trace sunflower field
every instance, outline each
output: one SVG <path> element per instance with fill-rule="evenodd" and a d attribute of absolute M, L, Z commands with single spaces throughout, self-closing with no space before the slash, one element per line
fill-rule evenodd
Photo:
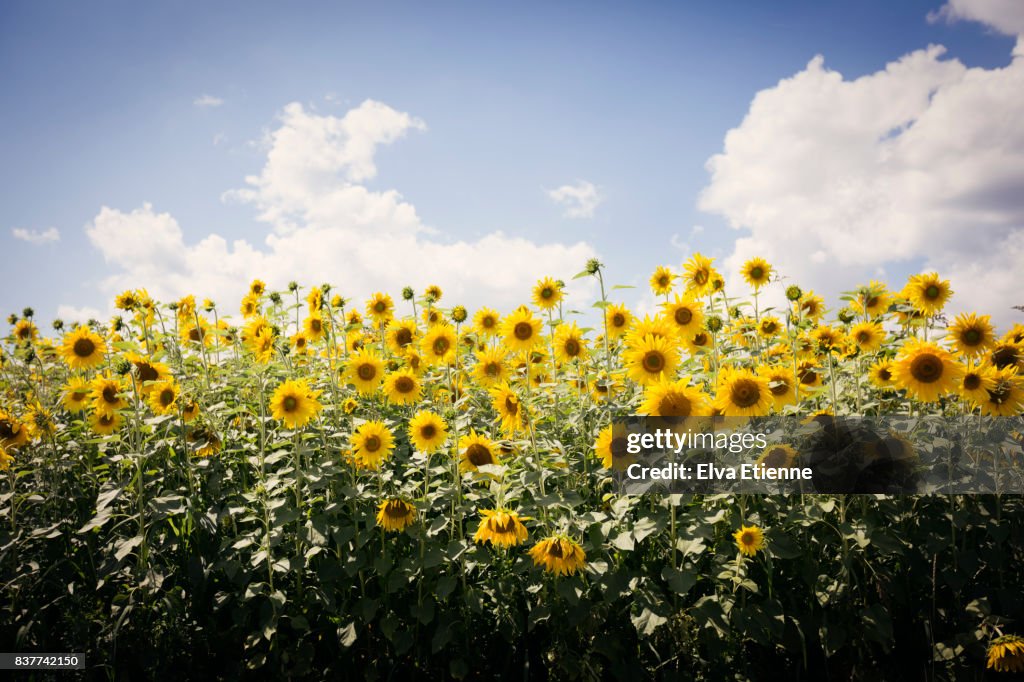
<path fill-rule="evenodd" d="M 966 415 L 1018 420 L 1024 408 L 1024 324 L 998 332 L 984 313 L 945 317 L 952 285 L 933 272 L 914 276 L 900 290 L 872 280 L 833 304 L 790 283 L 761 258 L 746 263 L 742 281 L 727 285 L 710 260 L 696 253 L 681 269 L 657 268 L 649 282 L 658 304 L 643 316 L 618 303 L 603 264 L 594 260 L 569 283 L 546 278 L 535 284 L 530 303 L 508 312 L 451 305 L 437 286 L 349 301 L 327 284 L 272 290 L 256 279 L 239 306 L 193 298 L 158 303 L 142 289 L 121 293 L 110 323 L 44 327 L 29 309 L 12 316 L 0 359 L 0 635 L 4 651 L 85 653 L 87 678 L 344 679 L 520 676 L 524 679 L 1010 679 L 1024 669 L 1024 503 L 1016 495 L 622 495 L 613 487 L 613 420 L 624 416 Z M 593 278 L 601 295 L 588 313 L 567 310 L 565 293 L 583 278 Z M 1022 433 L 1015 430 L 1000 455 L 1020 458 Z M 769 291 L 787 305 L 766 306 Z"/>

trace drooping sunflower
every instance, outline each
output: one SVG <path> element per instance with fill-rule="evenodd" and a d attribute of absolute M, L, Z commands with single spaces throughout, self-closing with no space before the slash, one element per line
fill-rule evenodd
<path fill-rule="evenodd" d="M 575 361 L 585 361 L 589 354 L 586 340 L 575 322 L 564 324 L 557 326 L 553 341 L 555 358 L 561 364 L 569 364 Z"/>
<path fill-rule="evenodd" d="M 393 300 L 389 294 L 376 291 L 366 303 L 366 314 L 374 320 L 379 325 L 386 323 L 392 316 L 394 308 Z"/>
<path fill-rule="evenodd" d="M 702 327 L 704 316 L 701 306 L 692 296 L 688 295 L 681 296 L 677 294 L 672 301 L 667 301 L 660 306 L 662 310 L 661 316 L 665 321 L 674 326 L 677 333 L 681 337 L 694 332 Z"/>
<path fill-rule="evenodd" d="M 322 406 L 318 400 L 321 391 L 311 389 L 305 379 L 285 381 L 275 389 L 270 401 L 271 412 L 273 417 L 282 422 L 290 429 L 301 428 L 321 410 Z"/>
<path fill-rule="evenodd" d="M 860 322 L 851 328 L 849 334 L 850 338 L 863 353 L 871 353 L 880 349 L 885 337 L 885 333 L 881 325 L 876 322 Z"/>
<path fill-rule="evenodd" d="M 194 453 L 197 457 L 210 457 L 220 452 L 223 447 L 223 441 L 217 432 L 205 424 L 188 429 L 187 441 L 193 449 Z"/>
<path fill-rule="evenodd" d="M 1024 412 L 1024 378 L 1018 376 L 1016 368 L 1007 367 L 995 370 L 992 375 L 994 385 L 987 390 L 987 397 L 978 403 L 983 414 L 994 416 L 1014 416 Z"/>
<path fill-rule="evenodd" d="M 347 362 L 345 375 L 348 382 L 354 385 L 359 393 L 364 394 L 374 393 L 384 380 L 384 363 L 374 351 L 365 348 L 352 355 Z"/>
<path fill-rule="evenodd" d="M 934 315 L 940 312 L 953 293 L 948 280 L 942 280 L 937 273 L 933 272 L 911 276 L 902 294 L 908 299 L 914 308 L 926 315 Z"/>
<path fill-rule="evenodd" d="M 317 286 L 313 286 L 307 295 L 306 299 L 308 308 L 310 312 L 318 312 L 323 308 L 324 300 L 323 290 Z"/>
<path fill-rule="evenodd" d="M 795 388 L 796 384 L 793 369 L 782 365 L 769 365 L 759 369 L 758 373 L 767 381 L 775 408 L 779 410 L 794 402 L 796 395 Z"/>
<path fill-rule="evenodd" d="M 623 356 L 628 368 L 629 376 L 636 382 L 646 386 L 660 381 L 663 377 L 672 378 L 681 361 L 676 345 L 666 338 L 660 338 L 649 334 L 637 342 L 631 342 Z"/>
<path fill-rule="evenodd" d="M 489 542 L 494 546 L 503 547 L 512 547 L 525 542 L 528 536 L 528 532 L 520 517 L 516 512 L 505 509 L 485 509 L 480 512 L 481 519 L 478 528 L 473 537 L 475 543 L 482 544 Z"/>
<path fill-rule="evenodd" d="M 626 306 L 621 304 L 610 304 L 605 309 L 605 317 L 608 333 L 609 340 L 617 339 L 628 331 L 631 325 L 633 316 Z"/>
<path fill-rule="evenodd" d="M 402 355 L 408 350 L 414 348 L 417 340 L 418 332 L 417 326 L 415 320 L 410 318 L 406 318 L 401 320 L 392 320 L 387 327 L 386 338 L 387 345 L 395 355 Z"/>
<path fill-rule="evenodd" d="M 749 526 L 743 525 L 740 529 L 733 534 L 738 550 L 744 555 L 752 557 L 756 555 L 758 551 L 764 550 L 765 544 L 763 531 L 756 525 Z"/>
<path fill-rule="evenodd" d="M 400 532 L 413 523 L 416 517 L 416 509 L 411 503 L 399 498 L 392 498 L 380 503 L 376 517 L 376 523 L 386 531 L 393 531 Z"/>
<path fill-rule="evenodd" d="M 699 387 L 689 386 L 690 377 L 686 376 L 674 381 L 667 379 L 660 380 L 647 386 L 644 391 L 644 401 L 638 409 L 638 414 L 661 417 L 673 417 L 680 418 L 679 423 L 686 422 L 686 418 L 702 416 L 706 414 L 709 398 Z"/>
<path fill-rule="evenodd" d="M 658 296 L 669 294 L 673 288 L 673 283 L 677 275 L 672 272 L 670 268 L 666 266 L 658 266 L 650 277 L 649 284 L 653 293 Z"/>
<path fill-rule="evenodd" d="M 128 406 L 128 402 L 122 395 L 125 390 L 125 386 L 122 380 L 112 377 L 108 373 L 93 379 L 91 383 L 92 391 L 91 393 L 93 408 L 97 414 L 110 415 Z"/>
<path fill-rule="evenodd" d="M 1024 637 L 1010 634 L 997 637 L 988 644 L 986 668 L 1001 672 L 1020 673 L 1024 672 Z"/>
<path fill-rule="evenodd" d="M 412 370 L 405 368 L 391 373 L 384 379 L 384 391 L 389 403 L 399 405 L 411 404 L 419 401 L 422 391 L 422 386 L 416 374 Z"/>
<path fill-rule="evenodd" d="M 61 402 L 64 408 L 69 412 L 76 413 L 85 410 L 89 402 L 91 391 L 90 385 L 84 378 L 78 377 L 72 377 L 63 388 L 62 393 Z"/>
<path fill-rule="evenodd" d="M 696 296 L 704 296 L 713 292 L 713 286 L 712 281 L 717 274 L 712 265 L 714 259 L 709 259 L 699 253 L 695 253 L 684 265 L 685 272 L 683 277 L 686 287 L 686 291 Z"/>
<path fill-rule="evenodd" d="M 291 344 L 297 356 L 304 356 L 309 354 L 309 344 L 310 340 L 305 331 L 294 334 L 290 338 Z"/>
<path fill-rule="evenodd" d="M 898 386 L 907 390 L 910 395 L 923 402 L 935 402 L 943 394 L 954 390 L 961 380 L 964 372 L 963 366 L 956 362 L 950 353 L 936 344 L 915 339 L 904 344 L 896 361 L 893 366 L 893 376 Z"/>
<path fill-rule="evenodd" d="M 507 380 L 509 373 L 507 365 L 505 361 L 506 353 L 499 345 L 485 349 L 477 355 L 477 360 L 473 368 L 473 376 L 476 383 L 482 387 L 488 388 L 500 382 Z"/>
<path fill-rule="evenodd" d="M 71 369 L 77 370 L 90 369 L 103 363 L 106 351 L 106 344 L 102 337 L 83 325 L 79 325 L 74 331 L 66 335 L 60 348 L 60 354 Z"/>
<path fill-rule="evenodd" d="M 27 443 L 30 435 L 26 426 L 22 421 L 12 414 L 0 408 L 0 447 L 8 449 L 21 447 Z"/>
<path fill-rule="evenodd" d="M 973 358 L 984 354 L 986 350 L 995 344 L 995 334 L 988 315 L 971 314 L 959 314 L 948 330 L 948 337 L 958 352 L 963 356 Z"/>
<path fill-rule="evenodd" d="M 523 407 L 519 397 L 506 382 L 494 387 L 490 390 L 492 408 L 498 413 L 498 420 L 503 433 L 510 435 L 515 435 L 524 429 L 524 420 Z"/>
<path fill-rule="evenodd" d="M 422 313 L 422 317 L 428 328 L 440 324 L 446 323 L 443 313 L 440 309 L 432 307 L 426 307 Z"/>
<path fill-rule="evenodd" d="M 459 468 L 462 473 L 477 471 L 480 466 L 499 464 L 498 450 L 494 442 L 482 434 L 477 434 L 475 430 L 471 430 L 469 434 L 461 437 L 458 444 L 460 455 L 460 463 Z"/>
<path fill-rule="evenodd" d="M 90 428 L 99 435 L 109 435 L 118 431 L 123 423 L 123 417 L 118 413 L 114 412 L 109 414 L 97 413 L 93 413 L 89 418 Z"/>
<path fill-rule="evenodd" d="M 181 407 L 181 415 L 183 420 L 187 423 L 194 421 L 199 415 L 201 410 L 198 401 L 189 399 L 180 403 Z"/>
<path fill-rule="evenodd" d="M 212 325 L 204 318 L 200 316 L 193 317 L 183 323 L 180 332 L 181 341 L 185 344 L 202 344 L 208 347 L 212 344 L 213 339 L 209 332 Z"/>
<path fill-rule="evenodd" d="M 755 462 L 755 466 L 769 468 L 781 469 L 793 467 L 795 465 L 797 454 L 794 448 L 787 444 L 773 444 L 765 448 L 762 453 Z"/>
<path fill-rule="evenodd" d="M 573 575 L 584 568 L 586 564 L 586 555 L 582 547 L 566 535 L 557 535 L 543 539 L 537 543 L 529 550 L 529 554 L 533 559 L 536 566 L 543 566 L 545 571 L 551 574 L 560 576 L 567 575 Z"/>
<path fill-rule="evenodd" d="M 454 330 L 448 323 L 440 323 L 431 327 L 420 341 L 420 348 L 423 359 L 431 366 L 448 364 L 455 359 L 458 348 L 457 344 L 458 340 Z"/>
<path fill-rule="evenodd" d="M 600 371 L 593 380 L 589 382 L 589 388 L 593 400 L 598 403 L 602 403 L 610 401 L 622 388 L 622 384 L 611 377 L 604 371 Z"/>
<path fill-rule="evenodd" d="M 323 316 L 319 309 L 307 315 L 303 323 L 303 329 L 309 341 L 314 343 L 319 341 L 324 338 L 325 333 Z"/>
<path fill-rule="evenodd" d="M 868 373 L 870 382 L 877 387 L 883 389 L 888 389 L 895 388 L 895 383 L 893 375 L 893 363 L 891 359 L 883 358 L 877 361 L 869 368 Z"/>
<path fill-rule="evenodd" d="M 257 336 L 261 334 L 268 334 L 272 336 L 275 334 L 273 327 L 265 317 L 261 316 L 255 316 L 250 319 L 242 329 L 242 343 L 251 350 L 254 350 Z"/>
<path fill-rule="evenodd" d="M 756 291 L 765 285 L 769 283 L 773 270 L 771 265 L 765 260 L 759 257 L 755 257 L 745 262 L 741 269 L 741 274 L 750 286 Z"/>
<path fill-rule="evenodd" d="M 382 421 L 367 421 L 360 425 L 353 434 L 351 438 L 351 445 L 356 462 L 360 467 L 376 469 L 389 457 L 394 447 L 394 439 L 392 433 Z"/>
<path fill-rule="evenodd" d="M 536 345 L 542 341 L 541 336 L 542 321 L 533 317 L 532 313 L 526 308 L 522 306 L 502 321 L 502 336 L 505 347 L 514 352 L 522 352 L 529 351 Z"/>
<path fill-rule="evenodd" d="M 156 384 L 151 387 L 148 402 L 155 415 L 175 414 L 178 408 L 177 401 L 180 394 L 180 389 L 174 380 L 167 380 Z"/>
<path fill-rule="evenodd" d="M 955 391 L 967 401 L 978 404 L 988 399 L 989 395 L 988 391 L 995 387 L 995 369 L 986 365 L 966 369 Z"/>
<path fill-rule="evenodd" d="M 819 352 L 826 353 L 837 351 L 840 349 L 844 340 L 844 335 L 842 331 L 827 325 L 817 326 L 812 332 L 811 335 Z"/>
<path fill-rule="evenodd" d="M 557 281 L 549 277 L 546 277 L 537 282 L 533 289 L 533 302 L 539 309 L 548 310 L 555 308 L 563 299 L 564 295 L 561 284 Z"/>
<path fill-rule="evenodd" d="M 275 349 L 276 335 L 271 329 L 263 329 L 254 337 L 249 347 L 253 355 L 255 361 L 260 364 L 268 364 L 273 357 Z"/>
<path fill-rule="evenodd" d="M 409 438 L 417 450 L 431 454 L 439 449 L 448 438 L 448 426 L 444 419 L 435 413 L 425 410 L 421 410 L 409 421 L 408 428 Z"/>
<path fill-rule="evenodd" d="M 265 292 L 266 288 L 265 282 L 259 279 L 253 279 L 249 286 L 249 292 L 251 295 L 260 296 Z"/>
<path fill-rule="evenodd" d="M 363 324 L 363 318 L 357 309 L 353 309 L 349 311 L 346 317 L 346 325 L 349 327 L 357 327 Z"/>
<path fill-rule="evenodd" d="M 739 369 L 725 368 L 720 372 L 716 399 L 713 405 L 725 416 L 762 416 L 768 414 L 774 404 L 773 396 L 767 379 L 745 368 Z"/>
<path fill-rule="evenodd" d="M 490 338 L 498 334 L 500 327 L 500 317 L 497 312 L 489 308 L 485 307 L 479 309 L 475 314 L 473 320 L 473 329 L 481 338 Z"/>

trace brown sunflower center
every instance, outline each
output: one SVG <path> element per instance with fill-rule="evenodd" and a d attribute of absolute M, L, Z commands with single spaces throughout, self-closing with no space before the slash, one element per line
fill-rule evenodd
<path fill-rule="evenodd" d="M 297 409 L 298 405 L 298 401 L 296 397 L 292 396 L 286 396 L 281 404 L 286 412 L 293 412 Z"/>
<path fill-rule="evenodd" d="M 108 403 L 113 404 L 118 403 L 118 396 L 117 387 L 109 385 L 104 387 L 101 393 L 103 400 Z"/>
<path fill-rule="evenodd" d="M 560 539 L 550 542 L 547 550 L 547 554 L 552 557 L 557 558 L 563 558 L 563 552 Z"/>
<path fill-rule="evenodd" d="M 437 430 L 434 424 L 429 423 L 424 425 L 420 429 L 420 434 L 423 438 L 428 440 L 433 438 L 436 434 Z"/>
<path fill-rule="evenodd" d="M 652 373 L 657 373 L 663 371 L 666 365 L 665 358 L 660 351 L 648 351 L 643 357 L 642 364 L 645 371 Z"/>
<path fill-rule="evenodd" d="M 866 344 L 870 342 L 872 338 L 872 336 L 870 332 L 862 330 L 857 333 L 856 338 L 857 342 L 862 344 Z"/>
<path fill-rule="evenodd" d="M 432 350 L 436 355 L 441 356 L 448 352 L 450 345 L 450 341 L 444 337 L 439 337 L 432 343 Z"/>
<path fill-rule="evenodd" d="M 382 301 L 378 301 L 373 304 L 373 309 L 376 313 L 381 314 L 385 312 L 387 308 L 386 302 Z"/>
<path fill-rule="evenodd" d="M 689 416 L 692 411 L 692 403 L 690 399 L 681 393 L 673 392 L 662 397 L 658 404 L 658 411 L 661 416 L 669 416 L 682 417 Z"/>
<path fill-rule="evenodd" d="M 368 452 L 377 452 L 382 446 L 381 438 L 375 435 L 371 435 L 364 440 L 363 448 Z"/>
<path fill-rule="evenodd" d="M 567 356 L 572 357 L 577 357 L 580 353 L 580 346 L 579 342 L 575 339 L 570 338 L 565 341 L 564 347 L 564 351 Z"/>
<path fill-rule="evenodd" d="M 73 352 L 79 357 L 86 358 L 91 356 L 96 351 L 96 345 L 90 338 L 79 338 L 73 345 Z"/>
<path fill-rule="evenodd" d="M 679 325 L 684 326 L 689 324 L 693 318 L 693 313 L 689 308 L 683 307 L 675 309 L 674 316 L 675 322 Z"/>
<path fill-rule="evenodd" d="M 997 368 L 1001 369 L 1015 365 L 1019 362 L 1018 352 L 1014 346 L 1005 345 L 993 352 L 991 358 L 992 362 Z"/>
<path fill-rule="evenodd" d="M 144 382 L 157 380 L 159 377 L 159 372 L 151 365 L 147 363 L 138 363 L 136 366 L 140 380 Z"/>
<path fill-rule="evenodd" d="M 553 289 L 549 287 L 544 287 L 540 293 L 542 299 L 547 300 L 553 297 L 554 293 Z"/>
<path fill-rule="evenodd" d="M 506 516 L 502 519 L 496 519 L 495 517 L 491 517 L 491 526 L 493 531 L 498 534 L 509 534 L 514 532 L 515 528 L 515 521 L 511 516 Z"/>
<path fill-rule="evenodd" d="M 936 285 L 932 284 L 932 285 L 927 286 L 924 292 L 925 297 L 931 300 L 937 299 L 940 295 L 940 288 Z"/>
<path fill-rule="evenodd" d="M 982 385 L 982 378 L 977 374 L 971 373 L 966 375 L 963 381 L 963 387 L 967 390 L 976 390 Z"/>
<path fill-rule="evenodd" d="M 755 280 L 759 280 L 763 278 L 764 272 L 763 268 L 759 266 L 754 266 L 750 272 L 751 278 Z"/>
<path fill-rule="evenodd" d="M 812 385 L 816 383 L 817 379 L 817 373 L 812 369 L 804 368 L 799 371 L 799 377 L 801 384 L 808 385 Z"/>
<path fill-rule="evenodd" d="M 165 388 L 160 394 L 159 398 L 160 404 L 164 407 L 171 405 L 174 401 L 176 396 L 174 390 L 169 388 Z"/>
<path fill-rule="evenodd" d="M 357 370 L 357 374 L 360 379 L 364 381 L 370 381 L 376 376 L 377 372 L 376 367 L 370 363 L 365 363 L 358 366 Z"/>
<path fill-rule="evenodd" d="M 484 367 L 484 373 L 488 376 L 495 377 L 500 375 L 500 364 L 496 362 L 488 362 Z"/>
<path fill-rule="evenodd" d="M 490 329 L 494 327 L 496 323 L 496 319 L 492 316 L 488 315 L 482 318 L 481 322 L 481 326 L 486 329 Z"/>
<path fill-rule="evenodd" d="M 385 506 L 384 513 L 389 517 L 393 519 L 403 519 L 409 516 L 412 510 L 400 501 L 390 501 Z"/>
<path fill-rule="evenodd" d="M 733 404 L 741 408 L 746 408 L 757 404 L 760 399 L 760 389 L 757 383 L 750 379 L 738 379 L 733 385 L 730 390 L 730 397 Z"/>
<path fill-rule="evenodd" d="M 77 402 L 83 401 L 88 397 L 88 392 L 76 390 L 71 392 L 71 396 L 72 401 Z"/>
<path fill-rule="evenodd" d="M 773 321 L 766 321 L 761 323 L 761 327 L 762 331 L 767 334 L 772 334 L 776 332 L 778 327 L 777 323 Z"/>
<path fill-rule="evenodd" d="M 750 531 L 746 531 L 741 534 L 740 541 L 744 546 L 751 546 L 755 544 L 756 540 L 754 533 Z"/>
<path fill-rule="evenodd" d="M 922 383 L 933 383 L 941 379 L 943 372 L 943 364 L 941 359 L 934 355 L 929 353 L 924 353 L 915 358 L 912 362 L 910 368 L 911 376 L 916 380 Z"/>
<path fill-rule="evenodd" d="M 699 333 L 695 334 L 692 340 L 692 344 L 695 346 L 700 347 L 707 345 L 708 341 L 708 337 L 706 333 L 702 332 L 697 332 Z"/>
<path fill-rule="evenodd" d="M 322 329 L 322 324 L 319 319 L 313 318 L 310 323 L 310 329 L 315 333 L 319 333 Z"/>
<path fill-rule="evenodd" d="M 614 327 L 621 327 L 625 325 L 625 317 L 622 313 L 617 313 L 612 316 L 612 323 Z"/>
<path fill-rule="evenodd" d="M 514 336 L 521 341 L 529 340 L 533 334 L 533 329 L 532 325 L 526 322 L 519 322 L 514 327 Z"/>
<path fill-rule="evenodd" d="M 882 367 L 878 373 L 878 377 L 883 381 L 887 382 L 892 380 L 891 372 L 888 368 Z"/>
<path fill-rule="evenodd" d="M 506 411 L 511 415 L 515 415 L 518 414 L 519 407 L 518 405 L 518 401 L 515 397 L 510 395 L 506 397 L 504 403 Z"/>
<path fill-rule="evenodd" d="M 708 282 L 709 276 L 709 272 L 705 269 L 699 269 L 695 271 L 692 278 L 695 284 L 702 286 Z"/>
<path fill-rule="evenodd" d="M 202 330 L 196 327 L 191 327 L 188 334 L 190 341 L 197 342 L 201 340 L 203 336 Z"/>
<path fill-rule="evenodd" d="M 783 466 L 787 460 L 787 451 L 780 447 L 773 448 L 767 453 L 762 461 L 765 466 L 775 468 Z"/>
<path fill-rule="evenodd" d="M 399 346 L 403 346 L 407 345 L 412 342 L 412 332 L 407 328 L 402 327 L 396 332 L 395 339 Z"/>
<path fill-rule="evenodd" d="M 1007 401 L 1012 393 L 1012 389 L 1009 382 L 1001 381 L 992 389 L 988 391 L 989 395 L 989 402 L 990 402 L 996 405 L 1001 405 Z"/>
<path fill-rule="evenodd" d="M 20 429 L 16 430 L 13 422 L 7 419 L 0 419 L 0 439 L 7 440 L 14 439 Z"/>
<path fill-rule="evenodd" d="M 769 389 L 773 396 L 777 396 L 777 397 L 786 395 L 789 389 L 788 379 L 784 376 L 772 377 L 772 380 Z"/>
<path fill-rule="evenodd" d="M 971 346 L 978 345 L 982 340 L 983 336 L 979 330 L 972 328 L 965 331 L 961 339 L 964 344 Z"/>
<path fill-rule="evenodd" d="M 400 376 L 395 382 L 395 390 L 400 393 L 410 393 L 415 390 L 416 386 L 415 382 L 411 377 L 405 376 Z"/>
<path fill-rule="evenodd" d="M 478 443 L 474 443 L 467 448 L 466 455 L 467 459 L 472 465 L 477 467 L 492 464 L 494 463 L 493 456 L 490 450 L 485 446 Z"/>

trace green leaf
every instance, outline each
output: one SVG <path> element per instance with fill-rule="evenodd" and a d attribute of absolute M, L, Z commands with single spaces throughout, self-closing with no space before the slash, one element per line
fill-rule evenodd
<path fill-rule="evenodd" d="M 666 565 L 662 571 L 662 577 L 666 582 L 671 590 L 681 595 L 685 594 L 697 583 L 697 577 L 695 573 L 691 571 L 683 571 Z"/>

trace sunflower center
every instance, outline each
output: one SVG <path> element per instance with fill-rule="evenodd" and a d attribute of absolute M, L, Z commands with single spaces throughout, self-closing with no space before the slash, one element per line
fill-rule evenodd
<path fill-rule="evenodd" d="M 683 307 L 675 309 L 674 318 L 677 324 L 683 326 L 688 325 L 693 318 L 693 313 L 689 308 Z"/>
<path fill-rule="evenodd" d="M 322 329 L 322 324 L 320 320 L 314 318 L 310 323 L 311 330 L 315 333 L 319 333 Z"/>
<path fill-rule="evenodd" d="M 191 341 L 197 341 L 201 340 L 202 336 L 203 336 L 200 329 L 196 327 L 194 327 L 189 330 L 188 336 Z"/>
<path fill-rule="evenodd" d="M 515 528 L 515 523 L 511 516 L 501 515 L 504 517 L 496 520 L 492 516 L 492 527 L 494 532 L 498 534 L 508 534 L 513 532 Z"/>
<path fill-rule="evenodd" d="M 989 402 L 1000 406 L 1008 400 L 1012 391 L 1009 382 L 1002 381 L 991 390 L 988 391 L 989 395 Z"/>
<path fill-rule="evenodd" d="M 788 380 L 783 376 L 781 377 L 773 377 L 771 382 L 775 385 L 770 385 L 769 389 L 772 395 L 777 397 L 786 395 L 789 389 Z"/>
<path fill-rule="evenodd" d="M 154 381 L 159 378 L 159 374 L 157 370 L 147 363 L 141 363 L 136 365 L 139 377 L 143 382 Z"/>
<path fill-rule="evenodd" d="M 692 402 L 688 397 L 680 393 L 673 392 L 663 397 L 658 404 L 658 410 L 661 416 L 667 416 L 684 417 L 690 415 L 692 411 Z"/>
<path fill-rule="evenodd" d="M 928 286 L 925 290 L 925 297 L 931 300 L 937 299 L 940 294 L 940 290 L 938 286 L 933 284 Z"/>
<path fill-rule="evenodd" d="M 707 270 L 703 269 L 699 269 L 694 273 L 693 277 L 693 281 L 698 285 L 702 285 L 706 284 L 709 278 L 709 274 Z"/>
<path fill-rule="evenodd" d="M 871 340 L 872 336 L 870 332 L 864 331 L 859 331 L 856 337 L 858 343 L 865 344 Z"/>
<path fill-rule="evenodd" d="M 777 324 L 773 321 L 764 321 L 761 326 L 763 332 L 769 334 L 774 333 L 777 329 Z"/>
<path fill-rule="evenodd" d="M 298 405 L 298 400 L 293 396 L 288 396 L 284 398 L 282 405 L 285 411 L 288 412 L 293 412 L 297 409 Z"/>
<path fill-rule="evenodd" d="M 12 439 L 16 436 L 17 432 L 15 431 L 13 423 L 7 419 L 0 419 L 0 439 Z"/>
<path fill-rule="evenodd" d="M 702 332 L 697 332 L 699 333 L 695 334 L 692 340 L 693 345 L 698 347 L 702 347 L 706 345 L 708 341 L 708 337 L 706 333 Z"/>
<path fill-rule="evenodd" d="M 477 467 L 486 465 L 493 464 L 493 455 L 487 447 L 478 443 L 474 443 L 468 447 L 466 455 L 468 460 L 472 465 Z"/>
<path fill-rule="evenodd" d="M 380 438 L 375 435 L 371 435 L 365 439 L 363 447 L 366 451 L 372 453 L 377 451 L 382 447 L 382 442 Z"/>
<path fill-rule="evenodd" d="M 612 454 L 613 460 L 626 457 L 628 454 L 628 440 L 624 437 L 618 437 L 611 440 L 610 449 Z"/>
<path fill-rule="evenodd" d="M 765 466 L 774 468 L 781 467 L 787 461 L 787 453 L 782 447 L 775 447 L 769 451 L 763 459 L 763 463 Z"/>
<path fill-rule="evenodd" d="M 760 399 L 760 390 L 757 383 L 749 379 L 740 379 L 734 383 L 730 391 L 730 396 L 733 403 L 738 407 L 745 408 L 755 405 Z"/>
<path fill-rule="evenodd" d="M 489 315 L 483 318 L 481 322 L 482 322 L 482 327 L 486 329 L 490 329 L 494 327 L 496 323 L 495 319 Z"/>
<path fill-rule="evenodd" d="M 997 368 L 1002 369 L 1017 364 L 1018 360 L 1017 352 L 1013 346 L 1004 346 L 993 352 L 991 358 L 992 362 Z"/>
<path fill-rule="evenodd" d="M 658 278 L 658 284 L 660 287 L 664 287 L 668 285 L 668 278 L 663 275 Z"/>
<path fill-rule="evenodd" d="M 878 305 L 878 296 L 872 296 L 866 300 L 865 304 L 865 308 L 872 309 Z"/>
<path fill-rule="evenodd" d="M 487 376 L 494 377 L 500 375 L 500 365 L 495 362 L 491 362 L 486 364 L 484 368 L 484 372 Z"/>
<path fill-rule="evenodd" d="M 76 402 L 84 401 L 87 397 L 87 392 L 81 391 L 76 391 L 71 392 L 71 399 Z"/>
<path fill-rule="evenodd" d="M 400 376 L 395 383 L 395 390 L 401 393 L 409 393 L 415 390 L 415 383 L 412 378 L 405 376 Z"/>
<path fill-rule="evenodd" d="M 666 364 L 664 356 L 658 351 L 649 351 L 644 355 L 642 363 L 643 367 L 647 372 L 656 373 L 660 372 L 664 369 Z"/>
<path fill-rule="evenodd" d="M 357 369 L 357 374 L 360 379 L 364 381 L 371 381 L 376 375 L 376 369 L 373 364 L 366 363 L 360 365 Z"/>
<path fill-rule="evenodd" d="M 931 354 L 926 353 L 919 356 L 912 361 L 910 369 L 911 374 L 914 379 L 922 383 L 932 383 L 939 380 L 943 373 L 943 364 L 941 359 Z"/>
<path fill-rule="evenodd" d="M 811 385 L 816 383 L 817 378 L 817 374 L 814 370 L 810 369 L 802 369 L 799 374 L 800 383 L 806 385 Z"/>
<path fill-rule="evenodd" d="M 175 398 L 175 394 L 173 390 L 168 388 L 163 390 L 160 394 L 159 399 L 162 406 L 166 407 L 173 403 Z"/>
<path fill-rule="evenodd" d="M 385 312 L 387 307 L 385 301 L 378 301 L 374 304 L 373 309 L 378 314 Z"/>
<path fill-rule="evenodd" d="M 759 266 L 754 266 L 756 267 L 752 268 L 750 274 L 752 279 L 756 280 L 760 280 L 764 276 L 764 272 L 763 268 Z"/>
<path fill-rule="evenodd" d="M 517 414 L 519 409 L 518 404 L 518 400 L 513 396 L 507 396 L 504 402 L 505 408 L 508 413 L 513 416 Z"/>
<path fill-rule="evenodd" d="M 965 344 L 973 346 L 979 344 L 982 339 L 982 335 L 979 330 L 973 328 L 966 331 L 961 339 Z"/>
<path fill-rule="evenodd" d="M 387 503 L 384 511 L 387 516 L 394 519 L 403 519 L 410 515 L 410 511 L 403 503 L 391 501 Z"/>
<path fill-rule="evenodd" d="M 409 344 L 412 340 L 412 334 L 410 330 L 406 328 L 401 328 L 396 332 L 395 339 L 399 346 L 404 346 Z"/>
<path fill-rule="evenodd" d="M 749 531 L 747 531 L 741 534 L 740 540 L 741 544 L 747 546 L 752 546 L 755 542 L 755 537 L 753 533 Z"/>
<path fill-rule="evenodd" d="M 541 298 L 546 300 L 551 298 L 554 294 L 553 289 L 549 287 L 544 287 L 541 292 Z"/>
<path fill-rule="evenodd" d="M 76 340 L 73 346 L 73 352 L 79 357 L 85 358 L 90 356 L 95 352 L 96 347 L 93 341 L 87 338 L 81 338 Z"/>
<path fill-rule="evenodd" d="M 547 551 L 548 555 L 555 558 L 563 558 L 563 552 L 561 547 L 561 543 L 558 539 L 549 544 Z"/>
<path fill-rule="evenodd" d="M 443 337 L 439 337 L 433 342 L 432 347 L 434 353 L 439 356 L 443 355 L 449 351 L 450 343 L 448 339 Z"/>
<path fill-rule="evenodd" d="M 102 397 L 105 402 L 113 404 L 117 402 L 118 400 L 117 390 L 116 387 L 110 386 L 105 386 L 102 391 Z"/>
<path fill-rule="evenodd" d="M 966 376 L 963 381 L 963 387 L 967 390 L 974 390 L 978 389 L 981 385 L 982 381 L 980 376 L 976 374 L 972 373 Z"/>
<path fill-rule="evenodd" d="M 881 368 L 878 373 L 879 378 L 884 381 L 891 381 L 892 377 L 890 370 L 887 368 Z"/>
<path fill-rule="evenodd" d="M 420 430 L 420 435 L 425 439 L 429 439 L 433 438 L 436 434 L 436 429 L 435 425 L 429 423 L 422 426 Z"/>
<path fill-rule="evenodd" d="M 567 339 L 564 345 L 564 350 L 566 355 L 570 357 L 576 357 L 580 352 L 580 346 L 577 340 L 573 339 Z"/>
<path fill-rule="evenodd" d="M 103 426 L 110 426 L 114 421 L 114 415 L 101 415 L 99 418 L 99 423 Z"/>
<path fill-rule="evenodd" d="M 514 328 L 514 336 L 521 341 L 529 340 L 533 334 L 533 326 L 526 322 L 518 322 Z"/>

